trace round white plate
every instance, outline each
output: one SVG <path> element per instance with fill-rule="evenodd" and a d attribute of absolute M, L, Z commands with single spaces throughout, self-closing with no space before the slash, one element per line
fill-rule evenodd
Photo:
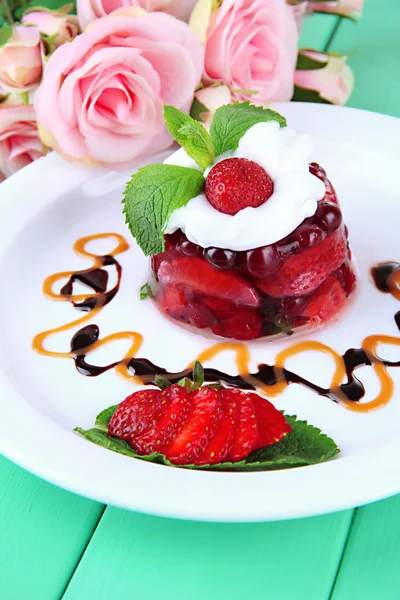
<path fill-rule="evenodd" d="M 72 253 L 73 242 L 81 236 L 108 231 L 123 233 L 132 247 L 118 257 L 124 269 L 120 293 L 94 320 L 100 327 L 102 336 L 122 330 L 140 331 L 145 339 L 139 354 L 174 371 L 184 367 L 212 342 L 178 327 L 161 317 L 150 301 L 139 302 L 138 289 L 146 280 L 147 260 L 142 256 L 124 225 L 120 201 L 128 174 L 91 169 L 67 163 L 53 153 L 26 168 L 1 185 L 0 260 L 1 295 L 0 300 L 0 452 L 48 481 L 90 498 L 129 509 L 178 518 L 223 521 L 256 521 L 292 518 L 328 512 L 366 503 L 400 492 L 400 369 L 390 369 L 395 383 L 395 396 L 384 409 L 358 415 L 297 385 L 291 385 L 274 402 L 278 408 L 307 419 L 335 439 L 342 451 L 337 459 L 320 465 L 272 472 L 233 473 L 203 472 L 170 468 L 122 456 L 96 446 L 72 431 L 75 426 L 92 427 L 97 412 L 124 399 L 133 389 L 112 370 L 97 378 L 86 378 L 77 373 L 72 361 L 36 355 L 31 346 L 34 334 L 77 318 L 77 312 L 68 304 L 49 301 L 42 294 L 42 281 L 52 273 L 89 267 L 88 262 Z M 299 132 L 309 132 L 316 142 L 314 158 L 326 168 L 340 195 L 359 274 L 358 294 L 339 322 L 306 337 L 326 343 L 341 353 L 360 344 L 371 333 L 398 335 L 393 316 L 400 306 L 391 296 L 379 293 L 370 281 L 369 270 L 375 262 L 400 259 L 399 229 L 400 217 L 399 120 L 368 112 L 331 106 L 292 103 L 275 106 Z M 329 386 L 333 366 L 329 357 L 309 353 L 290 360 L 287 367 L 313 379 L 318 384 Z M 252 369 L 260 362 L 273 364 L 276 353 L 293 342 L 289 339 L 272 343 L 249 343 Z M 367 388 L 367 400 L 377 393 L 378 385 L 370 368 L 365 367 L 356 372 Z M 128 348 L 117 344 L 97 357 L 98 362 L 121 358 Z M 227 353 L 212 361 L 215 366 L 235 373 L 233 355 Z M 50 339 L 51 349 L 67 351 L 71 332 Z M 399 347 L 381 349 L 384 359 L 398 360 Z"/>

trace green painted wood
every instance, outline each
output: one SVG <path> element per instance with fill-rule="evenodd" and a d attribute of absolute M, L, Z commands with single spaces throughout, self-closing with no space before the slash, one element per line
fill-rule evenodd
<path fill-rule="evenodd" d="M 359 598 L 363 600 L 400 600 L 400 496 L 395 497 L 373 504 L 358 510 L 346 548 L 331 600 L 354 600 Z"/>
<path fill-rule="evenodd" d="M 84 499 L 53 486 L 26 472 L 4 458 L 0 456 L 0 600 L 21 600 L 26 597 L 32 600 L 55 600 L 61 596 L 91 536 L 102 513 L 103 505 Z"/>
<path fill-rule="evenodd" d="M 303 23 L 302 31 L 299 43 L 299 47 L 304 48 L 311 48 L 322 51 L 325 49 L 333 33 L 338 22 L 338 18 L 332 15 L 314 14 L 305 19 Z"/>
<path fill-rule="evenodd" d="M 328 600 L 350 524 L 353 511 L 347 511 L 328 516 L 285 522 L 250 524 L 218 524 L 177 521 L 142 515 L 108 507 L 66 591 L 63 600 L 86 600 L 90 598 L 109 600 L 127 596 L 136 600 L 154 600 L 159 597 L 168 600 L 264 600 L 275 597 L 293 600 Z"/>
<path fill-rule="evenodd" d="M 363 17 L 358 24 L 343 19 L 331 45 L 330 49 L 346 54 L 350 53 L 349 62 L 355 73 L 355 89 L 347 105 L 400 117 L 400 69 L 399 65 L 400 53 L 400 0 L 366 0 Z"/>

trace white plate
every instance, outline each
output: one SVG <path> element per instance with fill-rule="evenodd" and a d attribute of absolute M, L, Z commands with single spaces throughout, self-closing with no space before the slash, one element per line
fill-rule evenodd
<path fill-rule="evenodd" d="M 400 492 L 400 370 L 390 369 L 396 386 L 394 398 L 385 408 L 368 414 L 357 414 L 294 384 L 274 401 L 278 407 L 309 421 L 334 438 L 342 450 L 340 457 L 323 465 L 271 472 L 241 473 L 200 472 L 165 467 L 118 455 L 90 443 L 72 431 L 75 426 L 92 427 L 97 412 L 131 394 L 132 386 L 111 371 L 97 378 L 85 378 L 77 373 L 72 361 L 40 356 L 31 351 L 34 334 L 78 317 L 71 305 L 49 301 L 42 294 L 42 281 L 51 273 L 90 266 L 72 252 L 72 244 L 81 236 L 108 231 L 123 233 L 131 244 L 131 250 L 119 256 L 123 269 L 122 286 L 115 300 L 95 319 L 103 335 L 122 330 L 141 331 L 145 339 L 139 354 L 175 371 L 183 367 L 211 342 L 165 321 L 151 303 L 138 301 L 138 289 L 146 280 L 147 263 L 126 230 L 119 203 L 127 175 L 68 164 L 53 154 L 29 166 L 1 185 L 0 268 L 2 287 L 0 302 L 0 396 L 1 400 L 0 451 L 21 466 L 62 487 L 103 502 L 138 511 L 180 518 L 222 521 L 254 521 L 292 518 L 329 512 L 373 501 Z M 296 130 L 310 133 L 316 142 L 315 159 L 329 171 L 342 203 L 359 272 L 359 293 L 339 322 L 307 337 L 321 341 L 342 352 L 351 347 L 359 347 L 364 337 L 372 333 L 398 334 L 392 317 L 400 307 L 392 297 L 378 292 L 369 279 L 369 268 L 378 261 L 399 260 L 400 184 L 400 121 L 372 113 L 337 107 L 296 103 L 277 106 Z M 318 383 L 329 385 L 332 367 L 328 357 L 304 355 L 289 365 Z M 253 368 L 260 361 L 273 364 L 276 353 L 292 342 L 249 343 Z M 378 387 L 371 369 L 366 367 L 357 372 L 372 398 Z M 70 334 L 56 336 L 50 341 L 54 349 L 67 351 Z M 233 356 L 226 354 L 213 361 L 216 366 L 234 372 Z M 121 357 L 126 348 L 116 345 L 102 360 Z M 396 361 L 393 347 L 381 350 L 384 357 Z"/>

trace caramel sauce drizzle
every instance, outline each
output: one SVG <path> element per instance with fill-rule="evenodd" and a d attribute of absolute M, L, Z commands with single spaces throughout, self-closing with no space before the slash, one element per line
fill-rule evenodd
<path fill-rule="evenodd" d="M 87 270 L 59 272 L 48 277 L 43 284 L 43 291 L 46 297 L 56 301 L 69 302 L 77 309 L 86 313 L 81 317 L 63 325 L 38 334 L 33 341 L 33 349 L 40 354 L 52 357 L 74 359 L 77 371 L 86 376 L 97 376 L 113 368 L 120 376 L 143 385 L 153 384 L 156 376 L 161 375 L 173 382 L 192 374 L 194 361 L 185 369 L 174 374 L 144 358 L 138 358 L 137 354 L 142 346 L 143 337 L 139 332 L 126 331 L 115 333 L 100 339 L 99 326 L 89 323 L 118 293 L 123 269 L 115 257 L 129 249 L 129 245 L 121 235 L 114 233 L 103 233 L 80 238 L 74 245 L 74 250 L 79 256 L 91 259 L 94 263 Z M 381 344 L 400 346 L 400 338 L 386 335 L 371 335 L 364 339 L 361 349 L 348 349 L 342 356 L 329 346 L 313 340 L 296 343 L 278 353 L 275 365 L 260 364 L 256 373 L 250 373 L 250 355 L 248 347 L 240 342 L 219 342 L 202 351 L 196 359 L 204 364 L 224 352 L 234 352 L 239 375 L 231 375 L 209 367 L 205 367 L 205 381 L 210 382 L 221 381 L 229 385 L 246 389 L 259 389 L 270 397 L 280 395 L 290 383 L 300 384 L 356 412 L 367 412 L 387 404 L 393 395 L 394 384 L 387 367 L 400 367 L 400 362 L 385 361 L 379 357 L 377 348 Z M 286 368 L 287 359 L 309 351 L 319 352 L 328 355 L 333 359 L 335 368 L 329 388 L 323 388 Z M 384 293 L 389 293 L 400 302 L 400 263 L 382 263 L 371 270 L 376 287 Z M 117 340 L 128 340 L 130 344 L 129 350 L 122 359 L 105 366 L 98 366 L 87 363 L 86 357 L 96 350 Z M 354 370 L 361 366 L 372 366 L 380 383 L 380 390 L 376 398 L 367 402 L 359 402 L 365 394 L 364 385 L 354 376 Z M 78 327 L 78 331 L 72 336 L 69 352 L 58 352 L 47 349 L 46 342 L 52 336 Z M 86 248 L 89 243 L 98 240 L 114 240 L 117 244 L 108 255 L 99 255 L 89 252 Z M 118 281 L 109 291 L 107 266 L 115 267 Z M 91 288 L 87 293 L 73 294 L 73 282 L 80 282 Z M 395 316 L 396 325 L 400 331 L 400 310 Z M 67 280 L 59 291 L 55 291 L 55 285 Z"/>

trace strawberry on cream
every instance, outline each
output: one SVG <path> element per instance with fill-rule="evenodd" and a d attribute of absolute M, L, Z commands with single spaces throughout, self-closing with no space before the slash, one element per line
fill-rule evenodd
<path fill-rule="evenodd" d="M 313 145 L 309 136 L 299 134 L 287 127 L 280 127 L 278 121 L 259 122 L 249 129 L 240 140 L 238 148 L 233 152 L 223 154 L 204 172 L 205 177 L 215 164 L 228 158 L 245 158 L 253 161 L 263 167 L 273 181 L 274 189 L 268 200 L 256 208 L 248 207 L 233 215 L 225 214 L 215 209 L 208 201 L 204 192 L 190 200 L 187 205 L 176 210 L 172 213 L 165 231 L 168 235 L 180 229 L 190 241 L 203 247 L 228 248 L 235 251 L 243 251 L 275 243 L 294 231 L 306 218 L 314 215 L 317 208 L 317 202 L 325 196 L 325 187 L 322 181 L 309 172 Z M 201 170 L 182 148 L 163 161 L 167 164 L 171 164 Z"/>

